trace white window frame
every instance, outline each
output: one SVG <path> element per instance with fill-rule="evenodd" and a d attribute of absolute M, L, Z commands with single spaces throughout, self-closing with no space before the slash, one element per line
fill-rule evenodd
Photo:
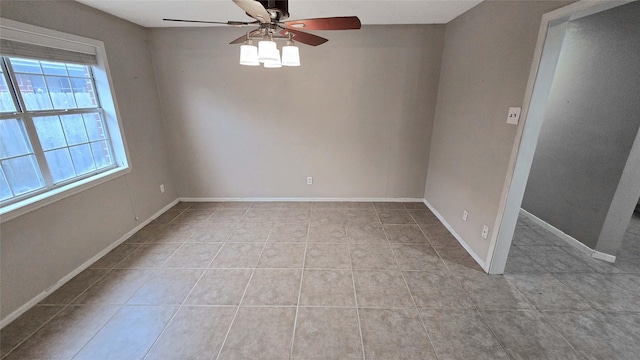
<path fill-rule="evenodd" d="M 27 198 L 23 200 L 0 207 L 0 223 L 13 219 L 27 213 L 83 191 L 131 172 L 129 154 L 113 87 L 104 44 L 102 41 L 96 40 L 22 23 L 8 19 L 0 18 L 0 37 L 5 39 L 96 55 L 98 66 L 92 66 L 95 85 L 103 113 L 103 120 L 106 124 L 111 142 L 112 151 L 116 167 L 112 169 L 93 175 Z"/>

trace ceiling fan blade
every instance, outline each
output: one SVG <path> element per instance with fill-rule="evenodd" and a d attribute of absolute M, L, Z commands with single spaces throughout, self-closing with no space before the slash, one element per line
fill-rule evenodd
<path fill-rule="evenodd" d="M 236 39 L 229 43 L 230 44 L 240 44 L 245 42 L 248 38 L 246 34 L 242 36 L 241 37 Z"/>
<path fill-rule="evenodd" d="M 262 23 L 271 23 L 271 18 L 269 13 L 260 2 L 253 0 L 233 0 L 234 3 L 242 9 L 250 16 Z"/>
<path fill-rule="evenodd" d="M 242 26 L 255 24 L 259 23 L 257 21 L 253 22 L 230 21 L 225 22 L 205 21 L 195 20 L 173 19 L 168 19 L 166 18 L 162 20 L 165 21 L 182 22 L 195 23 L 216 24 L 228 25 L 233 26 Z"/>
<path fill-rule="evenodd" d="M 322 44 L 328 41 L 328 39 L 324 38 L 308 33 L 296 30 L 290 29 L 282 29 L 280 32 L 281 35 L 287 35 L 292 34 L 293 40 L 309 45 L 313 46 L 317 46 Z"/>
<path fill-rule="evenodd" d="M 338 30 L 361 29 L 361 23 L 358 17 L 354 16 L 350 16 L 348 17 L 341 17 L 319 18 L 308 19 L 288 21 L 284 22 L 285 27 L 289 29 L 310 30 Z"/>

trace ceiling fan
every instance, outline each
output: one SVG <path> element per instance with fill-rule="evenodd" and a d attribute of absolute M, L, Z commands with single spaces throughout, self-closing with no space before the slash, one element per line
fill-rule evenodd
<path fill-rule="evenodd" d="M 218 22 L 212 21 L 173 19 L 162 19 L 166 21 L 230 25 L 237 26 L 260 25 L 257 29 L 250 31 L 246 34 L 230 42 L 230 44 L 245 43 L 241 48 L 241 65 L 258 65 L 263 62 L 266 67 L 281 67 L 277 65 L 299 66 L 299 59 L 298 50 L 292 42 L 296 41 L 313 46 L 318 46 L 329 40 L 300 30 L 348 30 L 361 28 L 361 23 L 358 17 L 354 16 L 320 18 L 286 21 L 289 17 L 288 6 L 288 0 L 232 0 L 248 15 L 256 20 L 251 22 L 237 21 Z M 287 45 L 283 47 L 282 62 L 273 39 L 287 39 Z M 260 40 L 259 49 L 254 46 L 252 40 Z M 289 58 L 290 54 L 296 55 L 297 60 Z M 252 56 L 254 51 L 257 53 L 256 57 Z M 277 62 L 275 52 L 277 52 Z M 287 62 L 284 57 L 288 57 Z"/>

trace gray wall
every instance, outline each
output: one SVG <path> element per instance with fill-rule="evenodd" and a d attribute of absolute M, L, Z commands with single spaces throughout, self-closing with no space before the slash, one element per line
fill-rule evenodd
<path fill-rule="evenodd" d="M 443 43 L 444 25 L 434 26 L 366 26 L 358 31 L 317 32 L 331 41 L 316 48 L 299 44 L 302 66 L 298 68 L 269 69 L 239 65 L 239 45 L 227 45 L 246 30 L 236 28 L 152 29 L 153 55 L 166 121 L 165 125 L 173 157 L 179 194 L 183 197 L 338 197 L 423 198 Z M 306 176 L 314 176 L 314 185 L 306 185 Z"/>
<path fill-rule="evenodd" d="M 558 63 L 522 207 L 526 210 L 595 250 L 599 239 L 613 241 L 617 238 L 622 239 L 640 189 L 640 181 L 631 174 L 627 175 L 634 180 L 620 188 L 623 172 L 628 161 L 639 162 L 640 158 L 629 156 L 640 125 L 640 103 L 637 98 L 640 91 L 640 3 L 636 2 L 572 21 L 568 25 Z M 601 234 L 608 215 L 616 213 L 613 217 L 609 216 L 607 234 Z M 623 191 L 617 194 L 618 201 L 612 202 L 618 190 Z M 620 201 L 624 203 L 622 207 L 616 206 Z M 615 249 L 607 249 L 614 254 Z"/>
<path fill-rule="evenodd" d="M 490 241 L 481 237 L 483 223 L 490 227 L 489 240 L 494 230 L 493 226 L 496 221 L 507 170 L 517 128 L 505 123 L 509 106 L 520 106 L 523 100 L 542 14 L 563 6 L 567 2 L 517 1 L 485 1 L 446 25 L 445 44 L 437 105 L 425 192 L 425 198 L 445 219 L 481 260 L 487 260 Z M 467 222 L 462 221 L 462 214 L 465 209 L 470 212 Z"/>
<path fill-rule="evenodd" d="M 131 192 L 130 198 L 125 177 L 118 178 L 1 224 L 0 259 L 1 284 L 0 317 L 3 318 L 52 285 L 175 199 L 177 195 L 170 170 L 167 147 L 162 125 L 160 106 L 147 37 L 148 30 L 72 1 L 8 1 L 2 0 L 2 17 L 103 41 L 105 45 L 113 82 L 131 158 L 132 172 L 127 176 Z M 158 189 L 161 183 L 165 183 L 166 191 L 163 195 Z M 139 216 L 140 221 L 135 221 L 135 215 Z"/>

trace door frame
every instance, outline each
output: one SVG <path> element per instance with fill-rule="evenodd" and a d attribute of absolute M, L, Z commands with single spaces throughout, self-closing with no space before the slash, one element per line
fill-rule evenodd
<path fill-rule="evenodd" d="M 517 130 L 506 176 L 502 191 L 499 209 L 494 228 L 499 229 L 495 241 L 490 244 L 488 262 L 488 273 L 493 274 L 503 274 L 506 263 L 533 160 L 552 82 L 566 29 L 569 21 L 613 8 L 631 2 L 632 0 L 615 1 L 601 0 L 582 0 L 544 14 L 542 18 L 530 72 L 523 101 L 521 122 Z"/>

